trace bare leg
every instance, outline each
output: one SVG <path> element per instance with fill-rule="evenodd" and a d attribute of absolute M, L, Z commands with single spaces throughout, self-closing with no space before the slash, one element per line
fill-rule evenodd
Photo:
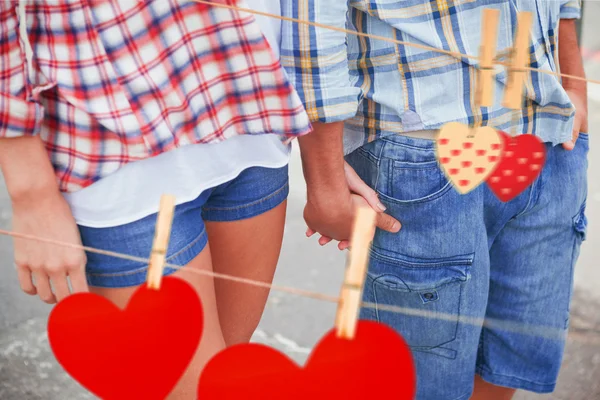
<path fill-rule="evenodd" d="M 274 275 L 281 248 L 286 212 L 286 201 L 277 207 L 261 215 L 246 220 L 231 222 L 205 222 L 211 247 L 214 272 L 271 283 Z M 249 341 L 261 318 L 269 293 L 267 289 L 221 279 L 215 279 L 215 287 L 219 316 L 224 339 L 228 346 Z"/>
<path fill-rule="evenodd" d="M 213 278 L 192 272 L 195 269 L 212 270 L 211 255 L 208 245 L 201 253 L 184 268 L 173 275 L 186 281 L 193 286 L 201 298 L 204 312 L 204 329 L 200 345 L 186 372 L 170 395 L 168 400 L 190 400 L 196 398 L 198 382 L 202 369 L 209 359 L 225 347 L 218 316 Z M 89 290 L 109 299 L 121 308 L 125 307 L 136 288 L 109 289 L 96 287 Z"/>
<path fill-rule="evenodd" d="M 515 394 L 516 390 L 509 388 L 493 385 L 485 381 L 478 375 L 475 376 L 475 385 L 473 395 L 470 400 L 511 400 Z"/>

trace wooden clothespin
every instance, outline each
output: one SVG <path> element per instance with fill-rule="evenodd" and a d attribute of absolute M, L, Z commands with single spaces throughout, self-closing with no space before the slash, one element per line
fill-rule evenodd
<path fill-rule="evenodd" d="M 348 264 L 345 275 L 345 279 L 342 287 L 336 319 L 336 327 L 337 337 L 347 339 L 353 339 L 355 335 L 357 322 L 361 303 L 364 283 L 366 277 L 370 244 L 373 238 L 375 231 L 375 221 L 376 213 L 370 208 L 362 207 L 357 210 L 351 241 L 352 246 L 350 251 Z"/>
<path fill-rule="evenodd" d="M 476 104 L 481 107 L 489 107 L 493 106 L 493 96 L 495 84 L 494 79 L 496 73 L 494 67 L 494 59 L 496 54 L 498 31 L 498 26 L 500 11 L 496 9 L 491 9 L 487 8 L 483 10 L 482 32 L 482 36 L 480 48 L 480 66 L 478 76 L 478 83 L 476 91 Z"/>
<path fill-rule="evenodd" d="M 164 195 L 161 197 L 157 220 L 147 276 L 147 287 L 151 289 L 159 290 L 161 285 L 162 278 L 170 236 L 175 207 L 175 197 L 170 195 Z"/>
<path fill-rule="evenodd" d="M 505 92 L 503 106 L 512 109 L 520 109 L 523 101 L 523 91 L 526 75 L 525 67 L 527 63 L 529 55 L 530 34 L 532 23 L 532 12 L 518 12 L 518 24 L 513 47 L 506 91 Z"/>

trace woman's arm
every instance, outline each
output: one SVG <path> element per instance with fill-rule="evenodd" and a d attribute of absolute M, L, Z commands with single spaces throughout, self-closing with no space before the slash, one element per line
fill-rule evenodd
<path fill-rule="evenodd" d="M 13 218 L 13 231 L 81 245 L 79 231 L 68 205 L 59 191 L 54 172 L 43 142 L 38 136 L 41 126 L 43 107 L 28 95 L 26 74 L 27 60 L 21 48 L 19 35 L 23 33 L 17 15 L 17 3 L 12 1 L 0 1 L 0 106 L 0 165 L 12 203 Z M 14 254 L 20 285 L 25 292 L 33 295 L 37 293 L 44 302 L 53 303 L 69 295 L 68 277 L 74 291 L 87 291 L 87 284 L 84 273 L 86 258 L 84 251 L 16 238 L 14 242 Z"/>
<path fill-rule="evenodd" d="M 12 138 L 0 138 L 0 165 L 12 203 L 13 231 L 81 245 L 79 231 L 68 205 L 59 190 L 51 163 L 42 140 L 36 136 Z M 51 304 L 61 300 L 70 294 L 68 282 L 69 277 L 73 292 L 88 291 L 85 275 L 86 256 L 84 251 L 30 240 L 14 238 L 14 257 L 22 290 L 31 295 L 38 294 L 43 301 Z"/>

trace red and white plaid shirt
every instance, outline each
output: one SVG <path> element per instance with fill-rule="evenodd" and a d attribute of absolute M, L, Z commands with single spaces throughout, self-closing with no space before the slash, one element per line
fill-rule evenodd
<path fill-rule="evenodd" d="M 18 0 L 0 0 L 0 137 L 17 137 L 25 135 L 40 135 L 46 144 L 62 191 L 76 191 L 114 172 L 128 162 L 147 158 L 187 144 L 218 142 L 239 134 L 278 134 L 288 138 L 310 132 L 310 123 L 297 94 L 292 88 L 253 16 L 222 8 L 208 7 L 189 0 Z"/>

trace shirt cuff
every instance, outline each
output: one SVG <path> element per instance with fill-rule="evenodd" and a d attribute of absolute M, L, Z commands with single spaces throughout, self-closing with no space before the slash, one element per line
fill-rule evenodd
<path fill-rule="evenodd" d="M 559 17 L 561 19 L 581 19 L 581 8 L 579 0 L 571 0 L 561 6 Z"/>
<path fill-rule="evenodd" d="M 346 90 L 340 89 L 327 90 L 317 95 L 315 100 L 311 101 L 305 101 L 304 105 L 311 122 L 315 122 L 330 123 L 344 121 L 353 118 L 356 114 L 359 102 L 358 99 L 358 92 L 356 95 L 348 94 Z"/>
<path fill-rule="evenodd" d="M 311 122 L 333 123 L 353 118 L 356 114 L 362 97 L 362 92 L 361 88 L 353 85 L 350 80 L 347 61 L 328 65 L 327 59 L 317 57 L 311 60 L 297 58 L 290 62 L 285 63 L 286 56 L 284 59 L 284 67 L 291 83 L 295 88 L 302 102 Z"/>
<path fill-rule="evenodd" d="M 12 138 L 26 136 L 33 136 L 39 134 L 44 114 L 44 109 L 42 105 L 36 102 L 31 102 L 6 94 L 0 94 L 0 138 Z"/>

